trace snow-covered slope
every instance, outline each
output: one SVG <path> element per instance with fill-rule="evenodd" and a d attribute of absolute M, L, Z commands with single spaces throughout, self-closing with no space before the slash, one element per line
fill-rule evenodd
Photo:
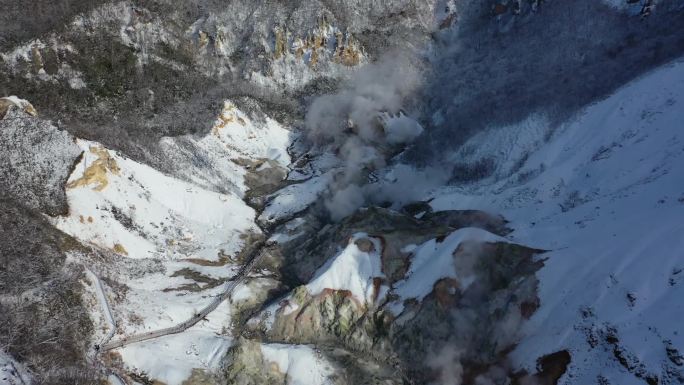
<path fill-rule="evenodd" d="M 514 368 L 525 368 L 533 374 L 538 358 L 567 349 L 572 361 L 560 383 L 677 383 L 683 376 L 682 338 L 677 321 L 684 316 L 681 302 L 684 240 L 684 109 L 684 62 L 675 62 L 625 86 L 610 97 L 585 108 L 572 119 L 554 129 L 543 115 L 533 115 L 520 123 L 480 133 L 446 160 L 455 167 L 454 184 L 433 189 L 423 197 L 435 213 L 450 210 L 479 210 L 505 216 L 513 232 L 503 237 L 481 229 L 460 226 L 445 233 L 426 227 L 421 241 L 398 248 L 407 268 L 395 281 L 384 270 L 386 246 L 383 234 L 355 233 L 308 281 L 252 318 L 248 325 L 266 336 L 268 343 L 258 343 L 261 359 L 271 364 L 292 384 L 325 383 L 332 372 L 331 366 L 308 373 L 302 365 L 316 358 L 316 352 L 300 344 L 344 338 L 344 346 L 362 350 L 373 346 L 377 325 L 368 323 L 369 315 L 389 310 L 395 339 L 401 337 L 403 322 L 420 322 L 432 306 L 449 306 L 479 278 L 458 251 L 465 245 L 517 244 L 529 247 L 530 256 L 543 249 L 544 266 L 520 288 L 512 286 L 484 300 L 492 313 L 511 306 L 513 316 L 492 322 L 495 350 L 518 344 L 511 354 Z M 228 104 L 209 137 L 187 139 L 213 162 L 211 167 L 195 169 L 185 162 L 177 169 L 188 183 L 161 173 L 92 142 L 77 141 L 85 155 L 69 179 L 67 193 L 71 209 L 67 216 L 52 219 L 56 226 L 84 241 L 115 252 L 120 264 L 115 275 L 127 286 L 124 299 L 115 300 L 115 290 L 108 289 L 114 312 L 120 317 L 117 331 L 120 336 L 172 326 L 192 316 L 223 290 L 222 283 L 236 274 L 238 255 L 251 237 L 261 234 L 254 210 L 241 200 L 248 187 L 249 167 L 265 159 L 256 169 L 292 167 L 287 149 L 292 137 L 272 120 L 254 124 L 232 104 Z M 128 346 L 118 351 L 128 369 L 172 385 L 196 375 L 196 369 L 216 369 L 234 344 L 230 323 L 238 310 L 232 303 L 224 303 L 204 321 L 182 333 Z M 290 218 L 317 201 L 340 166 L 335 156 L 319 155 L 289 174 L 292 185 L 272 194 L 260 219 L 267 223 Z M 537 288 L 540 308 L 523 312 L 518 294 L 528 295 Z M 285 243 L 300 235 L 301 217 L 290 223 L 294 235 L 280 234 L 271 239 Z M 398 172 L 386 171 L 393 178 L 380 178 L 379 184 L 405 183 L 406 165 Z M 166 138 L 164 150 L 178 155 L 183 147 L 174 139 Z M 232 299 L 253 297 L 255 293 L 243 285 Z M 476 333 L 480 317 L 460 326 Z M 219 194 L 216 181 L 229 181 L 232 187 Z M 487 168 L 482 175 L 458 175 L 478 167 Z M 521 283 L 532 271 L 518 272 Z M 382 346 L 390 351 L 401 344 Z M 215 176 L 204 171 L 219 168 Z M 437 226 L 426 218 L 425 226 Z"/>
<path fill-rule="evenodd" d="M 243 244 L 239 235 L 259 231 L 253 224 L 254 212 L 236 195 L 215 193 L 175 179 L 104 148 L 96 143 L 78 140 L 78 144 L 85 153 L 68 180 L 67 189 L 70 211 L 68 216 L 55 218 L 54 223 L 58 228 L 83 240 L 134 258 L 154 258 L 173 259 L 188 257 L 217 260 L 221 251 L 226 254 L 234 254 L 240 250 Z"/>
<path fill-rule="evenodd" d="M 271 362 L 277 366 L 278 370 L 287 375 L 286 385 L 328 385 L 333 383 L 332 379 L 334 372 L 332 365 L 324 358 L 317 354 L 312 347 L 304 345 L 264 344 L 261 347 L 261 351 L 266 361 Z"/>
<path fill-rule="evenodd" d="M 343 293 L 344 297 L 351 298 L 356 307 L 362 308 L 371 307 L 376 304 L 381 303 L 387 293 L 387 287 L 381 284 L 384 277 L 381 266 L 382 245 L 379 239 L 370 237 L 364 233 L 358 233 L 351 236 L 346 246 L 328 260 L 316 273 L 310 282 L 271 305 L 263 311 L 261 315 L 253 319 L 251 323 L 257 323 L 262 319 L 267 319 L 266 327 L 271 329 L 277 316 L 295 316 L 296 312 L 309 305 L 308 301 L 324 301 L 325 297 L 339 293 Z"/>
<path fill-rule="evenodd" d="M 46 0 L 34 0 L 35 10 L 13 1 L 0 12 L 0 91 L 28 98 L 38 109 L 19 97 L 0 98 L 0 289 L 0 371 L 21 361 L 36 382 L 53 383 L 53 372 L 78 383 L 85 367 L 117 384 L 307 384 L 527 384 L 533 380 L 583 384 L 684 383 L 684 342 L 676 320 L 682 318 L 684 185 L 683 144 L 684 63 L 673 63 L 615 92 L 618 87 L 684 53 L 684 0 L 484 1 L 432 0 L 265 2 L 73 0 L 67 8 Z M 70 347 L 59 363 L 26 352 L 61 351 L 54 346 Z M 562 353 L 556 374 L 548 374 L 539 358 Z M 32 319 L 48 324 L 74 330 L 61 337 Z M 1 381 L 25 382 L 15 372 Z"/>
<path fill-rule="evenodd" d="M 31 383 L 32 378 L 23 366 L 8 355 L 4 351 L 0 350 L 0 385 L 22 385 Z"/>
<path fill-rule="evenodd" d="M 252 164 L 266 158 L 272 167 L 286 168 L 290 160 L 286 150 L 290 143 L 289 131 L 268 118 L 256 123 L 229 101 L 211 133 L 193 140 L 198 149 L 203 150 L 211 165 L 189 163 L 174 145 L 174 139 L 164 139 L 164 150 L 177 156 L 179 174 L 191 183 L 162 173 L 95 142 L 76 140 L 84 154 L 70 176 L 66 188 L 69 210 L 67 215 L 49 218 L 56 227 L 83 242 L 105 251 L 106 260 L 99 260 L 77 251 L 71 253 L 72 260 L 91 266 L 94 272 L 104 277 L 106 302 L 96 287 L 88 287 L 93 322 L 97 325 L 96 343 L 105 343 L 112 338 L 107 320 L 110 306 L 116 323 L 115 340 L 139 333 L 167 328 L 188 320 L 222 294 L 244 261 L 245 253 L 263 234 L 255 222 L 257 213 L 242 198 L 250 187 L 246 181 Z M 260 282 L 250 285 L 238 285 L 230 303 L 224 301 L 198 324 L 181 333 L 127 346 L 115 352 L 127 371 L 169 384 L 180 384 L 207 369 L 216 369 L 232 343 L 230 327 L 238 303 L 259 298 Z M 207 170 L 215 170 L 219 178 L 214 180 Z M 216 182 L 232 184 L 224 188 L 216 188 Z"/>
<path fill-rule="evenodd" d="M 225 101 L 221 112 L 214 123 L 209 135 L 198 137 L 191 135 L 163 138 L 160 143 L 165 157 L 176 174 L 193 183 L 211 190 L 234 193 L 241 197 L 249 189 L 245 174 L 263 171 L 266 167 L 286 169 L 291 162 L 287 149 L 295 135 L 270 117 L 258 110 L 250 114 L 241 110 L 231 101 Z M 257 165 L 250 163 L 259 161 L 264 163 Z"/>
<path fill-rule="evenodd" d="M 371 303 L 379 299 L 377 289 L 373 284 L 373 279 L 383 277 L 380 264 L 381 243 L 379 239 L 368 238 L 366 234 L 354 234 L 347 247 L 343 250 L 326 265 L 322 267 L 314 278 L 305 286 L 310 294 L 315 296 L 327 290 L 342 290 L 349 291 L 351 295 L 361 303 Z M 364 246 L 358 246 L 361 239 Z"/>
<path fill-rule="evenodd" d="M 684 62 L 678 61 L 665 66 L 629 84 L 608 98 L 588 107 L 550 135 L 547 142 L 537 133 L 549 131 L 544 127 L 526 122 L 514 129 L 479 135 L 466 145 L 479 150 L 472 162 L 489 155 L 500 171 L 509 168 L 501 166 L 522 160 L 522 168 L 508 175 L 497 174 L 482 181 L 459 187 L 446 187 L 430 194 L 432 209 L 479 209 L 502 214 L 511 222 L 511 239 L 518 243 L 547 250 L 545 267 L 539 272 L 541 307 L 523 329 L 525 336 L 513 354 L 517 363 L 533 370 L 537 356 L 568 348 L 573 362 L 561 382 L 565 384 L 604 383 L 629 384 L 658 379 L 659 383 L 680 383 L 684 337 L 680 332 L 684 312 L 682 272 L 684 268 L 684 84 Z M 517 136 L 537 145 L 522 152 L 508 150 Z M 495 138 L 510 135 L 508 141 Z"/>

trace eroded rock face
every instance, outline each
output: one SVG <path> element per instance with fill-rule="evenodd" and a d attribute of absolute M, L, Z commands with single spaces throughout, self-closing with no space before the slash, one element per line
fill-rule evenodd
<path fill-rule="evenodd" d="M 371 207 L 357 212 L 334 226 L 326 226 L 311 214 L 307 215 L 301 230 L 310 235 L 298 237 L 281 245 L 284 263 L 282 271 L 286 278 L 300 283 L 308 281 L 316 270 L 354 233 L 363 232 L 381 239 L 383 244 L 382 255 L 383 270 L 391 282 L 401 279 L 406 270 L 406 254 L 400 250 L 405 246 L 413 243 L 418 244 L 432 238 L 442 236 L 454 230 L 465 227 L 477 227 L 499 235 L 504 235 L 509 231 L 503 218 L 479 211 L 448 211 L 436 213 L 427 213 L 420 219 L 414 217 L 410 210 L 402 213 L 378 207 Z"/>
<path fill-rule="evenodd" d="M 354 384 L 346 380 L 346 372 L 338 368 L 321 354 L 320 350 L 312 346 L 300 345 L 264 344 L 258 342 L 241 339 L 229 352 L 224 363 L 225 370 L 219 383 L 224 384 L 254 385 L 261 384 L 285 384 L 289 385 L 306 384 L 337 385 Z"/>
<path fill-rule="evenodd" d="M 542 251 L 511 243 L 487 230 L 467 226 L 472 225 L 506 234 L 505 220 L 476 211 L 427 214 L 420 219 L 386 209 L 366 209 L 342 222 L 328 227 L 317 236 L 284 244 L 282 257 L 299 265 L 299 270 L 316 262 L 304 259 L 305 254 L 315 261 L 328 261 L 308 278 L 307 282 L 273 303 L 246 323 L 251 337 L 257 335 L 264 341 L 338 347 L 353 357 L 362 357 L 381 366 L 388 365 L 398 373 L 420 382 L 438 381 L 452 367 L 460 367 L 459 377 L 468 383 L 498 375 L 511 379 L 515 375 L 507 368 L 506 355 L 517 341 L 519 327 L 538 307 L 536 272 L 543 264 L 534 257 Z M 336 262 L 351 251 L 362 257 L 344 263 L 348 266 L 358 266 L 358 270 L 339 270 Z M 369 275 L 364 258 L 377 263 L 381 271 Z M 364 282 L 370 295 L 359 297 L 359 287 L 348 282 Z M 320 291 L 320 281 L 326 282 L 328 287 Z M 326 257 L 317 260 L 317 251 Z M 342 239 L 336 245 L 333 239 Z"/>
<path fill-rule="evenodd" d="M 81 152 L 71 136 L 67 132 L 59 130 L 52 124 L 11 105 L 0 122 L 0 193 L 21 202 L 29 207 L 43 211 L 51 215 L 66 214 L 68 209 L 64 186 Z"/>
<path fill-rule="evenodd" d="M 472 383 L 474 379 L 493 366 L 505 367 L 505 354 L 516 344 L 519 325 L 539 306 L 536 291 L 538 281 L 534 274 L 543 265 L 532 257 L 540 251 L 518 245 L 506 243 L 464 243 L 453 253 L 455 263 L 462 263 L 464 259 L 477 258 L 473 266 L 475 273 L 473 283 L 466 287 L 457 280 L 445 278 L 436 282 L 431 293 L 420 303 L 409 299 L 404 310 L 394 323 L 390 337 L 395 350 L 413 378 L 425 378 L 436 382 L 449 366 L 461 366 L 464 383 Z M 437 365 L 430 361 L 430 357 L 448 356 L 451 351 L 456 353 L 448 360 Z M 429 358 L 422 362 L 413 359 L 416 355 Z"/>
<path fill-rule="evenodd" d="M 4 117 L 10 107 L 18 108 L 24 112 L 32 116 L 37 116 L 37 112 L 33 106 L 28 101 L 18 98 L 15 96 L 6 97 L 0 98 L 0 119 Z"/>
<path fill-rule="evenodd" d="M 226 370 L 225 375 L 226 383 L 231 383 L 248 385 L 285 383 L 286 377 L 285 373 L 280 372 L 278 366 L 266 361 L 261 351 L 260 343 L 247 340 L 241 340 L 237 347 L 230 350 L 226 359 Z"/>

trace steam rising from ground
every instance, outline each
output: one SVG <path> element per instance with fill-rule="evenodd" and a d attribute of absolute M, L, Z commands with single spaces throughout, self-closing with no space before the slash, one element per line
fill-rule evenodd
<path fill-rule="evenodd" d="M 366 174 L 384 166 L 386 157 L 399 147 L 410 142 L 422 133 L 423 129 L 416 121 L 406 116 L 401 109 L 407 98 L 417 91 L 422 82 L 420 73 L 413 62 L 404 56 L 395 53 L 385 55 L 377 62 L 366 66 L 358 71 L 338 93 L 318 97 L 311 105 L 306 117 L 306 125 L 310 139 L 318 145 L 334 151 L 343 162 L 343 166 L 331 187 L 330 195 L 325 202 L 333 220 L 338 220 L 350 214 L 365 203 L 367 194 L 363 187 Z"/>
<path fill-rule="evenodd" d="M 452 346 L 448 345 L 443 347 L 440 351 L 435 354 L 429 356 L 426 361 L 427 365 L 431 368 L 439 371 L 439 381 L 436 385 L 462 385 L 463 368 L 460 362 L 462 351 Z"/>
<path fill-rule="evenodd" d="M 506 352 L 519 341 L 521 326 L 524 321 L 521 309 L 522 303 L 536 299 L 536 279 L 526 273 L 516 277 L 516 268 L 506 266 L 507 262 L 515 265 L 511 257 L 506 258 L 506 262 L 502 265 L 496 254 L 501 253 L 492 244 L 472 241 L 462 241 L 452 255 L 455 269 L 461 277 L 473 277 L 473 284 L 459 294 L 459 307 L 450 310 L 446 316 L 450 319 L 448 337 L 432 346 L 425 360 L 425 365 L 433 370 L 431 374 L 435 385 L 459 385 L 463 383 L 479 385 L 509 384 L 514 377 L 520 384 L 529 385 L 541 384 L 536 377 L 513 369 Z M 510 251 L 503 251 L 504 255 L 509 255 Z M 501 276 L 508 277 L 502 281 Z M 499 275 L 492 271 L 499 271 Z"/>

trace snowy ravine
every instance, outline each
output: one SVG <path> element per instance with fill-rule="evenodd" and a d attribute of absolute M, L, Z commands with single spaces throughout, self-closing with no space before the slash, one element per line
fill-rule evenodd
<path fill-rule="evenodd" d="M 676 61 L 630 83 L 606 99 L 587 107 L 551 133 L 542 118 L 478 134 L 463 147 L 477 149 L 454 154 L 453 161 L 473 164 L 482 159 L 494 159 L 495 169 L 492 177 L 463 186 L 438 188 L 425 196 L 433 210 L 476 209 L 501 214 L 510 221 L 512 241 L 544 250 L 545 266 L 538 272 L 541 307 L 523 327 L 523 337 L 512 355 L 516 365 L 534 370 L 535 358 L 567 348 L 573 358 L 562 384 L 606 384 L 681 383 L 684 341 L 680 323 L 684 316 L 684 137 L 684 62 Z M 512 173 L 509 165 L 524 164 Z"/>
<path fill-rule="evenodd" d="M 122 360 L 111 369 L 130 380 L 129 375 L 152 379 L 171 385 L 184 383 L 206 371 L 215 371 L 232 342 L 231 317 L 235 305 L 250 299 L 262 289 L 258 279 L 231 288 L 251 248 L 256 247 L 265 235 L 255 222 L 257 213 L 243 198 L 247 188 L 245 175 L 270 168 L 285 168 L 289 163 L 290 132 L 270 119 L 255 122 L 229 102 L 209 135 L 196 141 L 198 148 L 205 151 L 210 160 L 224 168 L 217 170 L 209 169 L 179 170 L 180 174 L 199 184 L 183 181 L 128 158 L 97 143 L 78 139 L 77 143 L 84 153 L 66 184 L 69 214 L 50 219 L 56 227 L 78 239 L 86 245 L 100 249 L 107 260 L 98 260 L 78 251 L 72 252 L 71 260 L 92 268 L 90 282 L 86 286 L 93 321 L 97 331 L 94 343 L 124 340 L 129 337 L 182 324 L 227 291 L 229 300 L 221 302 L 195 325 L 179 333 L 130 344 L 107 353 L 107 360 Z M 226 194 L 208 190 L 205 186 L 226 182 L 235 192 Z M 162 141 L 171 157 L 178 151 L 172 138 Z M 257 171 L 244 166 L 245 163 L 263 163 Z M 112 316 L 117 330 L 111 330 Z M 98 276 L 106 278 L 104 286 Z M 215 180 L 217 174 L 224 180 Z"/>
<path fill-rule="evenodd" d="M 671 385 L 684 383 L 684 124 L 684 0 L 405 0 L 207 1 L 35 0 L 30 2 L 6 1 L 0 8 L 0 385 L 263 385 Z"/>
<path fill-rule="evenodd" d="M 465 227 L 440 237 L 429 230 L 401 250 L 410 262 L 402 276 L 390 282 L 382 264 L 389 238 L 381 240 L 374 234 L 356 233 L 334 253 L 318 256 L 326 261 L 304 285 L 277 299 L 264 295 L 275 283 L 253 276 L 248 285 L 239 285 L 232 296 L 202 321 L 180 334 L 157 338 L 113 350 L 119 356 L 126 371 L 171 385 L 201 380 L 203 374 L 220 370 L 226 355 L 233 355 L 232 365 L 245 369 L 243 376 L 300 385 L 330 383 L 343 369 L 312 345 L 298 344 L 297 340 L 315 340 L 327 330 L 297 329 L 297 316 L 345 298 L 350 301 L 341 308 L 360 323 L 365 312 L 386 309 L 399 321 L 406 318 L 406 304 L 419 303 L 432 296 L 438 282 L 452 279 L 464 292 L 478 276 L 467 275 L 452 263 L 462 242 L 516 244 L 547 251 L 535 257 L 545 263 L 537 273 L 540 307 L 510 337 L 517 338 L 510 365 L 534 374 L 538 358 L 560 351 L 568 351 L 571 361 L 559 384 L 680 383 L 684 341 L 678 331 L 684 310 L 681 300 L 684 271 L 684 129 L 684 61 L 667 65 L 626 85 L 611 96 L 584 109 L 552 131 L 544 116 L 533 116 L 516 125 L 481 132 L 448 158 L 448 163 L 473 166 L 488 158 L 492 165 L 491 176 L 478 181 L 434 187 L 422 197 L 435 213 L 450 210 L 479 210 L 504 217 L 513 233 L 501 236 L 479 228 Z M 275 234 L 264 234 L 256 224 L 258 213 L 243 202 L 245 169 L 236 166 L 230 183 L 239 188 L 235 194 L 220 194 L 160 173 L 91 142 L 78 141 L 85 154 L 68 183 L 70 215 L 53 219 L 56 226 L 86 242 L 115 252 L 119 257 L 95 266 L 94 271 L 126 284 L 126 294 L 117 301 L 116 288 L 107 288 L 118 327 L 115 339 L 171 326 L 186 320 L 221 293 L 225 279 L 234 278 L 240 265 L 238 253 L 253 237 L 266 236 L 271 243 L 286 243 L 306 233 L 306 210 L 328 186 L 331 170 L 339 165 L 331 154 L 313 158 L 306 167 L 290 170 L 289 181 L 300 181 L 269 195 L 261 222 L 286 221 Z M 264 167 L 291 167 L 284 160 L 290 142 L 273 122 L 257 128 L 246 118 L 220 118 L 216 125 L 230 124 L 232 149 L 255 159 L 271 159 Z M 268 304 L 247 323 L 279 341 L 281 331 L 292 331 L 293 344 L 245 339 L 231 322 L 243 302 Z M 411 175 L 404 164 L 379 171 L 381 188 L 393 189 Z M 214 145 L 217 131 L 197 143 L 215 155 L 227 147 Z M 94 305 L 92 318 L 102 326 L 98 339 L 107 334 L 106 316 Z M 244 141 L 251 150 L 240 149 L 240 138 L 260 138 L 255 142 Z M 256 130 L 255 135 L 236 135 L 247 128 Z"/>

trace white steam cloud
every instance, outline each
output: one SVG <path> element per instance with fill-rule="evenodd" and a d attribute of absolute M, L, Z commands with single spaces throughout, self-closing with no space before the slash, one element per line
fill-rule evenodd
<path fill-rule="evenodd" d="M 429 356 L 426 361 L 428 366 L 433 369 L 439 371 L 439 382 L 433 385 L 462 385 L 463 368 L 460 362 L 463 352 L 455 347 L 447 345 L 445 346 L 438 352 Z"/>
<path fill-rule="evenodd" d="M 404 56 L 397 54 L 386 54 L 377 62 L 366 66 L 359 70 L 337 94 L 319 96 L 311 105 L 306 116 L 306 125 L 310 139 L 318 145 L 332 149 L 344 163 L 341 172 L 337 175 L 325 204 L 333 220 L 338 220 L 350 214 L 366 202 L 366 193 L 363 187 L 365 174 L 384 166 L 386 157 L 399 146 L 409 143 L 422 133 L 423 129 L 416 121 L 406 116 L 401 109 L 407 98 L 417 90 L 421 83 L 420 73 L 412 62 Z"/>

